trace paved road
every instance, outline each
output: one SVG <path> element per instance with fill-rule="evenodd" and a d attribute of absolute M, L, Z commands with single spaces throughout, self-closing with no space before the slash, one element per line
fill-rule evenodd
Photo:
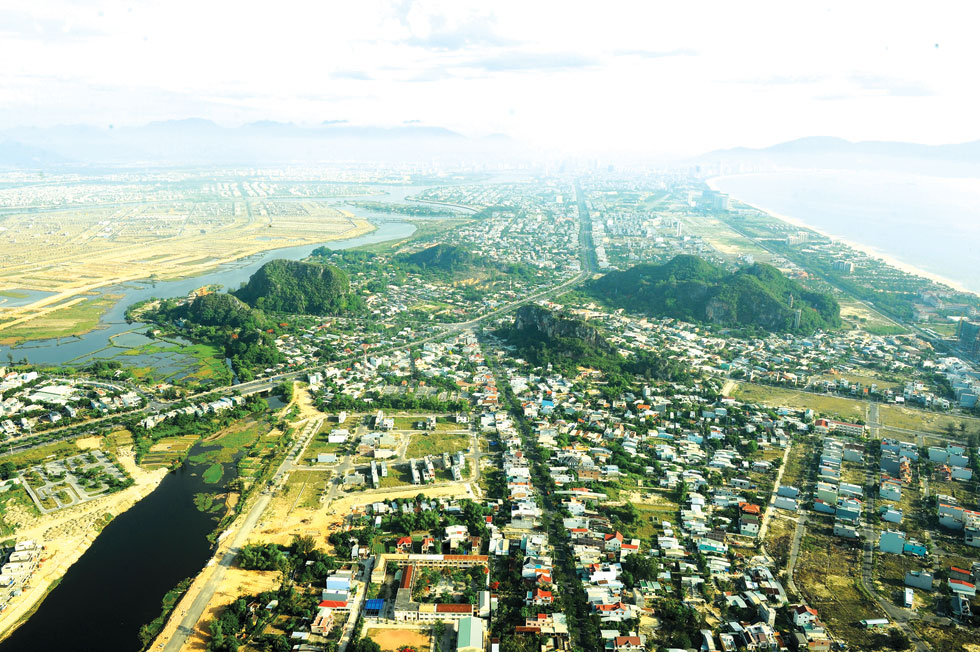
<path fill-rule="evenodd" d="M 164 652 L 179 652 L 193 633 L 196 625 L 201 619 L 208 604 L 224 577 L 226 570 L 232 565 L 247 537 L 256 524 L 266 508 L 270 500 L 270 495 L 262 494 L 252 507 L 231 545 L 218 563 L 218 566 L 191 603 L 175 633 L 164 647 Z"/>
<path fill-rule="evenodd" d="M 375 561 L 374 557 L 370 557 L 366 560 L 361 577 L 362 582 L 354 602 L 351 606 L 350 613 L 339 641 L 338 652 L 345 652 L 355 632 L 355 626 L 364 604 L 367 592 L 367 587 Z"/>
<path fill-rule="evenodd" d="M 791 441 L 786 449 L 776 478 L 774 482 L 773 489 L 767 503 L 766 510 L 763 516 L 763 521 L 757 538 L 760 542 L 764 541 L 768 526 L 773 514 L 773 510 L 777 509 L 774 504 L 789 455 L 793 445 Z"/>
<path fill-rule="evenodd" d="M 801 511 L 798 516 L 787 564 L 787 579 L 786 586 L 789 591 L 799 596 L 801 594 L 795 583 L 794 575 L 795 571 L 795 566 L 799 555 L 802 539 L 805 533 L 806 514 Z"/>
<path fill-rule="evenodd" d="M 258 498 L 249 511 L 228 549 L 221 558 L 217 567 L 193 600 L 176 631 L 164 648 L 164 652 L 179 652 L 193 633 L 196 625 L 201 619 L 207 606 L 224 577 L 226 571 L 233 563 L 250 533 L 263 514 L 270 501 L 272 493 L 267 490 Z M 303 433 L 291 447 L 272 480 L 274 485 L 278 485 L 288 474 L 322 421 L 314 419 L 305 424 Z"/>
<path fill-rule="evenodd" d="M 590 271 L 584 271 L 558 285 L 546 288 L 468 321 L 448 325 L 434 334 L 399 345 L 373 351 L 372 355 L 380 355 L 408 349 L 443 338 L 512 312 L 524 305 L 559 294 L 587 280 L 590 275 Z M 298 379 L 312 372 L 321 371 L 330 367 L 341 367 L 361 360 L 363 356 L 359 355 L 327 363 L 308 366 L 273 376 L 182 397 L 181 401 L 195 402 L 233 393 L 247 395 L 270 391 L 284 381 Z M 61 440 L 73 439 L 93 434 L 92 427 L 102 422 L 123 417 L 129 417 L 167 410 L 169 405 L 156 400 L 152 405 L 127 412 L 119 412 L 83 423 L 44 431 L 45 435 L 73 428 L 84 428 L 84 432 L 70 433 L 58 439 L 49 439 L 9 447 L 0 453 L 1 457 Z"/>
<path fill-rule="evenodd" d="M 871 400 L 868 407 L 868 418 L 867 422 L 869 426 L 870 435 L 872 439 L 879 439 L 879 431 L 881 426 L 879 414 L 879 405 L 877 401 Z"/>

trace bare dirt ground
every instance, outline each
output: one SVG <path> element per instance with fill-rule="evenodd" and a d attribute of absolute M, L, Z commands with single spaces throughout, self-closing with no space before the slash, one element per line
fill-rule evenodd
<path fill-rule="evenodd" d="M 418 630 L 412 629 L 368 629 L 364 637 L 369 638 L 379 645 L 383 652 L 394 651 L 404 646 L 411 646 L 421 650 L 428 650 L 430 646 L 430 637 Z"/>
<path fill-rule="evenodd" d="M 102 443 L 102 436 L 93 436 L 84 438 L 76 439 L 75 442 L 79 449 L 84 450 L 88 450 L 100 448 Z"/>
<path fill-rule="evenodd" d="M 294 380 L 293 387 L 293 397 L 290 403 L 285 406 L 278 414 L 285 415 L 293 406 L 297 406 L 299 410 L 297 421 L 313 418 L 321 418 L 327 416 L 315 407 L 312 396 L 308 390 L 308 385 Z"/>
<path fill-rule="evenodd" d="M 315 509 L 296 507 L 295 495 L 285 492 L 276 497 L 271 503 L 249 538 L 249 542 L 268 542 L 286 545 L 291 543 L 294 536 L 314 536 L 319 546 L 328 548 L 327 538 L 342 525 L 342 519 L 355 507 L 362 507 L 371 503 L 399 498 L 411 498 L 421 494 L 430 497 L 449 497 L 474 498 L 470 484 L 460 484 L 432 487 L 411 486 L 387 490 L 357 492 L 337 498 L 328 506 Z"/>
<path fill-rule="evenodd" d="M 107 522 L 130 507 L 155 489 L 166 475 L 166 470 L 145 471 L 137 466 L 131 449 L 119 449 L 118 460 L 135 481 L 134 485 L 124 490 L 80 505 L 39 517 L 23 514 L 16 519 L 23 524 L 13 537 L 20 540 L 36 540 L 45 546 L 43 561 L 24 593 L 12 600 L 9 607 L 0 616 L 0 638 L 7 636 L 15 624 L 43 599 L 52 583 L 62 577 L 67 570 L 89 547 Z M 86 447 L 92 448 L 93 441 L 86 441 Z"/>
<path fill-rule="evenodd" d="M 220 612 L 242 595 L 252 595 L 277 588 L 279 584 L 279 571 L 248 571 L 235 567 L 228 569 L 214 594 L 194 632 L 181 650 L 203 652 L 210 638 L 207 626 Z M 156 642 L 169 640 L 180 621 L 183 605 L 179 605 L 175 612 L 176 618 L 171 618 Z"/>

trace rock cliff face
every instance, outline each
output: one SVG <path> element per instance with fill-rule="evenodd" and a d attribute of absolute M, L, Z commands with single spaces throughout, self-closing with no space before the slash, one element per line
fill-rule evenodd
<path fill-rule="evenodd" d="M 563 316 L 536 305 L 525 305 L 519 309 L 515 315 L 514 329 L 518 331 L 529 333 L 552 340 L 572 339 L 580 341 L 597 351 L 605 353 L 612 353 L 614 349 L 595 328 L 580 320 Z"/>

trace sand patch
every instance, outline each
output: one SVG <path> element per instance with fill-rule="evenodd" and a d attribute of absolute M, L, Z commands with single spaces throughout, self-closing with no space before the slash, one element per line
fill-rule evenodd
<path fill-rule="evenodd" d="M 84 450 L 89 450 L 101 448 L 103 438 L 100 436 L 91 436 L 93 437 L 88 437 L 76 439 L 75 442 L 79 449 Z"/>
<path fill-rule="evenodd" d="M 382 651 L 394 651 L 404 646 L 412 646 L 419 650 L 428 650 L 430 645 L 430 636 L 418 630 L 406 629 L 369 629 L 365 634 L 366 637 L 371 639 L 381 647 Z"/>

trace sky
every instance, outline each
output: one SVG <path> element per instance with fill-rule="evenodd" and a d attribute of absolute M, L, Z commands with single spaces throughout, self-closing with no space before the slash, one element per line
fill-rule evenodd
<path fill-rule="evenodd" d="M 3 0 L 0 11 L 0 128 L 65 124 L 138 125 L 157 120 L 203 117 L 228 126 L 263 120 L 315 124 L 330 121 L 387 126 L 412 123 L 442 126 L 473 136 L 502 133 L 541 149 L 559 152 L 643 152 L 686 156 L 732 146 L 760 147 L 804 136 L 825 135 L 850 139 L 945 143 L 980 139 L 980 88 L 976 83 L 980 44 L 975 33 L 980 4 L 969 2 L 747 2 L 484 1 L 380 2 L 204 0 L 125 1 Z"/>

